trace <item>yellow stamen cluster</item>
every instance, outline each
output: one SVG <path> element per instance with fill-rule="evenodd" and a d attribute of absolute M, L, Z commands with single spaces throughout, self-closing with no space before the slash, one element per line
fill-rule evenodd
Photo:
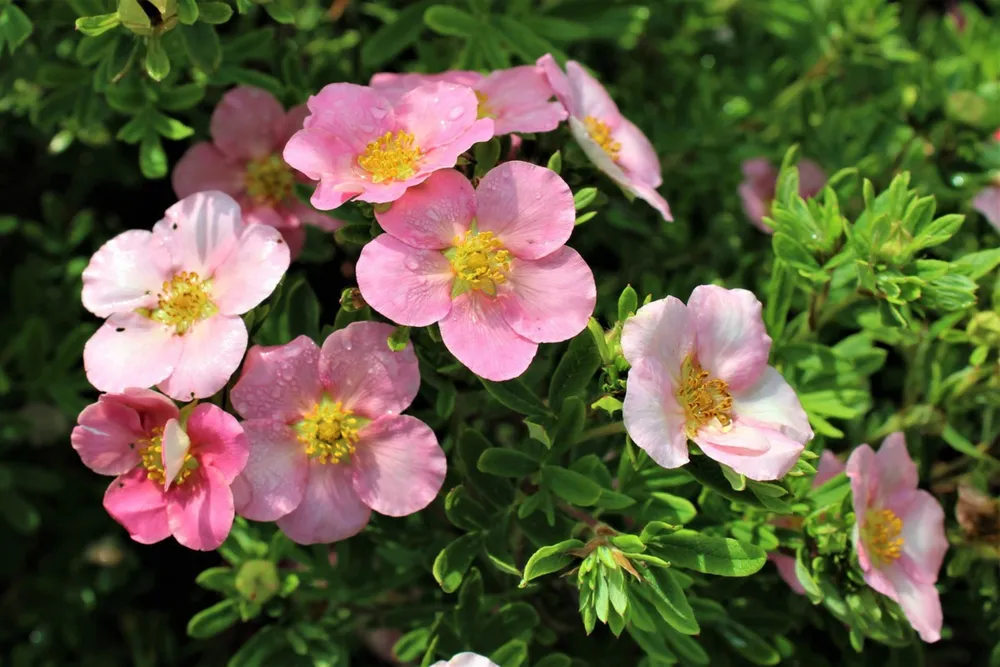
<path fill-rule="evenodd" d="M 163 427 L 155 427 L 150 434 L 150 437 L 141 440 L 136 443 L 139 449 L 141 464 L 147 471 L 147 478 L 158 485 L 162 485 L 166 482 L 162 456 L 162 445 Z M 185 457 L 179 473 L 172 482 L 177 485 L 182 484 L 197 466 L 197 462 L 189 451 Z"/>
<path fill-rule="evenodd" d="M 378 138 L 368 143 L 364 153 L 358 157 L 358 164 L 371 175 L 372 182 L 377 183 L 394 180 L 398 181 L 405 180 L 413 176 L 416 171 L 416 165 L 422 154 L 420 148 L 414 145 L 414 135 L 404 131 L 388 132 Z"/>
<path fill-rule="evenodd" d="M 680 385 L 676 393 L 678 399 L 686 414 L 686 430 L 689 437 L 693 438 L 699 429 L 716 419 L 721 427 L 726 428 L 731 424 L 732 397 L 727 383 L 719 379 L 712 379 L 707 371 L 703 370 L 698 361 L 689 355 L 682 364 Z"/>
<path fill-rule="evenodd" d="M 196 272 L 179 272 L 169 281 L 165 281 L 158 296 L 158 306 L 153 310 L 141 309 L 138 312 L 154 320 L 173 327 L 177 335 L 183 335 L 196 323 L 214 314 L 218 309 L 209 297 L 209 281 L 202 281 Z"/>
<path fill-rule="evenodd" d="M 294 176 L 291 169 L 280 155 L 275 154 L 250 162 L 245 173 L 244 180 L 247 193 L 256 204 L 272 206 L 279 204 L 291 195 L 294 185 Z"/>
<path fill-rule="evenodd" d="M 505 249 L 501 241 L 491 232 L 476 233 L 470 230 L 466 232 L 463 237 L 455 237 L 450 258 L 452 268 L 459 283 L 458 287 L 479 290 L 491 296 L 496 296 L 497 285 L 506 282 L 511 266 L 511 256 L 509 251 Z"/>
<path fill-rule="evenodd" d="M 488 97 L 486 94 L 479 91 L 474 91 L 478 102 L 477 119 L 491 118 L 495 118 L 495 113 L 489 106 L 488 101 Z"/>
<path fill-rule="evenodd" d="M 899 559 L 902 554 L 904 540 L 901 534 L 903 527 L 903 522 L 892 510 L 886 509 L 876 510 L 868 510 L 865 516 L 865 525 L 862 532 L 862 537 L 867 548 L 870 559 L 879 565 L 886 565 Z"/>
<path fill-rule="evenodd" d="M 307 413 L 295 427 L 298 432 L 298 440 L 304 445 L 307 455 L 317 462 L 338 464 L 349 461 L 356 450 L 356 445 L 359 439 L 358 431 L 362 425 L 361 420 L 353 415 L 352 411 L 343 408 L 342 403 L 323 400 Z"/>
<path fill-rule="evenodd" d="M 585 128 L 590 136 L 609 156 L 612 160 L 617 161 L 621 148 L 621 144 L 613 139 L 610 126 L 606 123 L 592 116 L 586 116 L 583 121 Z"/>

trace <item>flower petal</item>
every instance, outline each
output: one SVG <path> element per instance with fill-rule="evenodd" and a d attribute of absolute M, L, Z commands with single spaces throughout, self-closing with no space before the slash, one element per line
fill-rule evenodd
<path fill-rule="evenodd" d="M 319 183 L 311 198 L 312 205 L 321 210 L 333 210 L 360 193 L 364 190 L 364 183 L 351 171 L 356 155 L 346 143 L 324 130 L 307 128 L 295 133 L 287 143 L 282 154 L 287 163 L 310 179 Z"/>
<path fill-rule="evenodd" d="M 157 295 L 164 282 L 172 277 L 172 267 L 170 254 L 160 239 L 146 230 L 129 230 L 120 234 L 104 244 L 92 257 L 83 273 L 82 302 L 87 310 L 100 317 L 106 317 L 117 312 L 126 312 L 140 308 L 155 308 L 158 302 Z"/>
<path fill-rule="evenodd" d="M 794 557 L 788 555 L 776 553 L 768 553 L 768 559 L 776 565 L 779 575 L 792 590 L 800 595 L 804 595 L 806 591 L 798 579 L 795 571 L 796 561 Z"/>
<path fill-rule="evenodd" d="M 236 411 L 245 419 L 274 419 L 286 423 L 297 421 L 319 401 L 322 391 L 319 379 L 319 365 L 320 349 L 311 339 L 303 335 L 284 345 L 274 346 L 253 346 L 248 352 L 244 361 L 241 376 L 230 392 L 230 398 Z"/>
<path fill-rule="evenodd" d="M 291 427 L 275 419 L 252 419 L 242 423 L 249 443 L 250 455 L 246 466 L 233 483 L 236 512 L 245 518 L 257 521 L 274 521 L 288 514 L 297 508 L 302 501 L 309 473 L 309 460 Z"/>
<path fill-rule="evenodd" d="M 596 285 L 590 268 L 575 249 L 564 246 L 538 260 L 523 260 L 515 259 L 512 263 L 508 281 L 499 300 L 505 320 L 516 333 L 536 343 L 552 343 L 567 340 L 584 330 L 596 304 Z"/>
<path fill-rule="evenodd" d="M 120 475 L 136 467 L 140 461 L 140 457 L 133 444 L 145 435 L 137 412 L 122 403 L 100 400 L 86 407 L 79 415 L 77 424 L 71 434 L 71 443 L 85 465 L 92 470 L 102 475 Z"/>
<path fill-rule="evenodd" d="M 389 234 L 382 234 L 364 246 L 356 266 L 357 281 L 363 298 L 377 312 L 397 323 L 408 326 L 427 326 L 444 318 L 452 308 L 451 290 L 455 275 L 447 258 L 440 251 L 417 249 L 398 240 Z"/>
<path fill-rule="evenodd" d="M 145 468 L 137 468 L 116 478 L 109 486 L 104 496 L 103 505 L 112 518 L 124 527 L 129 533 L 132 539 L 142 544 L 151 544 L 161 541 L 171 534 L 167 516 L 166 497 L 162 487 L 147 479 Z"/>
<path fill-rule="evenodd" d="M 806 414 L 794 390 L 777 370 L 767 365 L 756 383 L 740 392 L 734 392 L 732 412 L 743 421 L 779 430 L 792 439 L 804 444 L 812 439 L 813 433 Z"/>
<path fill-rule="evenodd" d="M 336 138 L 346 146 L 353 157 L 361 155 L 369 142 L 391 131 L 395 131 L 398 114 L 383 96 L 369 87 L 347 83 L 333 83 L 326 86 L 309 98 L 307 103 L 310 114 L 303 123 L 306 130 L 321 130 Z M 286 160 L 298 169 L 288 158 L 286 149 Z"/>
<path fill-rule="evenodd" d="M 408 189 L 404 195 L 394 202 L 387 211 L 380 212 L 376 210 L 375 217 L 383 229 L 395 238 L 415 248 L 441 250 L 451 247 L 455 238 L 460 236 L 469 229 L 472 220 L 476 214 L 475 192 L 471 184 L 463 174 L 453 169 L 443 169 L 433 173 L 426 181 Z"/>
<path fill-rule="evenodd" d="M 916 489 L 918 484 L 918 473 L 916 465 L 910 456 L 907 447 L 904 434 L 900 432 L 894 432 L 886 437 L 875 456 L 880 481 L 878 498 L 884 503 L 895 494 Z"/>
<path fill-rule="evenodd" d="M 635 315 L 627 319 L 624 325 L 621 338 L 621 347 L 626 360 L 634 366 L 648 360 L 653 360 L 659 363 L 675 382 L 680 378 L 680 371 L 683 360 L 694 351 L 695 339 L 695 329 L 688 310 L 684 303 L 672 296 L 643 305 Z"/>
<path fill-rule="evenodd" d="M 191 412 L 186 423 L 186 431 L 190 439 L 193 452 L 203 467 L 210 467 L 220 472 L 227 483 L 231 483 L 247 464 L 249 453 L 249 444 L 243 428 L 233 415 L 210 403 L 201 403 Z"/>
<path fill-rule="evenodd" d="M 670 469 L 680 467 L 688 463 L 689 457 L 684 413 L 676 398 L 676 388 L 670 375 L 656 359 L 639 360 L 630 370 L 623 408 L 623 418 L 626 430 L 634 442 L 662 467 Z"/>
<path fill-rule="evenodd" d="M 558 100 L 562 104 L 569 114 L 572 114 L 575 107 L 573 99 L 573 95 L 568 78 L 562 69 L 551 54 L 545 54 L 536 61 L 536 65 L 541 69 Z"/>
<path fill-rule="evenodd" d="M 665 221 L 672 222 L 673 218 L 667 202 L 663 196 L 659 194 L 654 187 L 640 181 L 633 181 L 624 188 L 644 201 L 654 208 L 661 216 Z"/>
<path fill-rule="evenodd" d="M 736 417 L 726 432 L 711 428 L 702 428 L 694 439 L 706 455 L 753 480 L 764 481 L 780 479 L 794 466 L 804 448 L 803 444 L 776 430 L 749 424 Z"/>
<path fill-rule="evenodd" d="M 296 509 L 277 520 L 278 527 L 294 542 L 301 544 L 329 543 L 352 537 L 361 531 L 369 521 L 371 510 L 359 500 L 352 486 L 352 469 L 346 465 L 334 464 L 322 464 L 314 462 L 308 466 L 309 474 L 302 500 Z"/>
<path fill-rule="evenodd" d="M 738 190 L 741 200 L 744 212 L 752 224 L 765 233 L 773 233 L 773 229 L 764 222 L 763 218 L 769 214 L 770 208 L 770 200 L 765 200 L 751 184 L 744 182 L 739 185 Z"/>
<path fill-rule="evenodd" d="M 187 434 L 182 428 L 178 420 L 172 418 L 166 422 L 162 436 L 161 457 L 165 479 L 164 489 L 168 491 L 183 466 L 191 445 L 191 441 Z"/>
<path fill-rule="evenodd" d="M 198 192 L 177 202 L 166 211 L 164 219 L 154 226 L 154 234 L 161 239 L 169 251 L 175 266 L 185 271 L 197 273 L 201 279 L 208 279 L 236 247 L 244 227 L 239 206 L 233 198 L 219 191 Z"/>
<path fill-rule="evenodd" d="M 370 419 L 389 414 L 399 414 L 411 404 L 419 389 L 420 377 L 417 359 L 411 342 L 402 351 L 394 352 L 388 346 L 387 340 L 394 330 L 391 325 L 367 321 L 353 323 L 330 334 L 324 342 L 320 354 L 320 381 L 333 399 L 343 402 L 345 408 L 355 411 L 361 416 Z"/>
<path fill-rule="evenodd" d="M 440 145 L 427 151 L 419 162 L 419 170 L 422 175 L 419 182 L 426 178 L 426 174 L 441 169 L 449 169 L 455 166 L 459 156 L 477 143 L 487 141 L 494 136 L 494 121 L 488 117 L 476 121 L 452 141 Z M 377 201 L 391 201 L 391 199 L 382 198 Z M 407 186 L 416 184 L 411 181 Z"/>
<path fill-rule="evenodd" d="M 655 189 L 662 184 L 662 177 L 661 166 L 654 147 L 648 138 L 637 126 L 627 119 L 623 118 L 614 132 L 612 138 L 620 144 L 618 164 L 630 177 Z"/>
<path fill-rule="evenodd" d="M 174 337 L 180 344 L 180 353 L 172 373 L 157 385 L 160 390 L 175 400 L 188 401 L 197 398 L 206 398 L 221 390 L 238 367 L 246 349 L 248 336 L 245 324 L 240 317 L 215 315 L 194 325 L 182 336 Z"/>
<path fill-rule="evenodd" d="M 237 199 L 245 190 L 245 165 L 226 156 L 212 143 L 202 142 L 190 147 L 176 164 L 171 175 L 173 189 L 179 199 L 200 192 L 213 190 L 223 192 Z"/>
<path fill-rule="evenodd" d="M 439 324 L 442 340 L 450 352 L 462 363 L 476 374 L 488 380 L 503 381 L 518 377 L 527 369 L 535 355 L 538 345 L 518 334 L 507 324 L 503 316 L 503 308 L 495 299 L 473 291 L 464 293 L 454 300 L 451 311 Z"/>
<path fill-rule="evenodd" d="M 841 462 L 833 452 L 829 450 L 824 450 L 821 455 L 819 461 L 812 485 L 814 488 L 823 484 L 839 474 L 845 471 L 845 464 Z"/>
<path fill-rule="evenodd" d="M 423 83 L 402 95 L 394 108 L 397 120 L 404 129 L 414 135 L 416 145 L 424 152 L 455 142 L 476 122 L 478 111 L 478 100 L 473 90 L 467 86 L 443 82 Z"/>
<path fill-rule="evenodd" d="M 282 106 L 272 94 L 264 90 L 248 86 L 239 86 L 228 91 L 216 107 L 211 117 L 210 132 L 215 144 L 224 154 L 233 159 L 248 160 L 269 156 L 277 147 L 278 135 L 277 130 L 286 116 Z"/>
<path fill-rule="evenodd" d="M 271 294 L 284 275 L 290 264 L 290 252 L 279 231 L 272 227 L 261 225 L 252 225 L 244 229 L 234 250 L 216 269 L 211 289 L 212 299 L 223 315 L 241 315 L 259 304 Z"/>
<path fill-rule="evenodd" d="M 609 125 L 613 130 L 617 128 L 622 118 L 620 111 L 602 84 L 585 70 L 577 61 L 567 61 L 566 72 L 572 96 L 572 106 L 568 109 L 571 115 L 581 118 L 592 117 Z"/>
<path fill-rule="evenodd" d="M 352 460 L 354 489 L 362 502 L 380 514 L 399 517 L 420 511 L 432 502 L 440 490 L 444 480 L 447 466 L 445 456 L 433 431 L 422 420 L 406 415 L 388 415 L 380 417 L 359 432 L 360 440 Z"/>
<path fill-rule="evenodd" d="M 1000 232 L 1000 187 L 992 187 L 982 190 L 971 202 L 973 208 L 982 214 L 990 224 L 991 224 Z"/>
<path fill-rule="evenodd" d="M 751 292 L 741 289 L 727 289 L 712 285 L 703 285 L 695 288 L 688 301 L 688 308 L 695 325 L 698 360 L 702 367 L 714 377 L 727 382 L 732 392 L 737 393 L 745 390 L 757 383 L 766 368 L 771 342 L 766 332 L 761 313 L 762 305 Z"/>
<path fill-rule="evenodd" d="M 807 199 L 813 197 L 821 191 L 825 185 L 827 180 L 826 175 L 822 168 L 816 163 L 811 160 L 803 159 L 797 165 L 800 180 L 799 191 L 800 196 Z"/>
<path fill-rule="evenodd" d="M 84 349 L 83 359 L 88 381 L 101 392 L 120 392 L 130 387 L 148 387 L 164 380 L 174 369 L 180 357 L 182 345 L 172 328 L 134 313 L 122 313 L 111 316 L 88 341 Z"/>
<path fill-rule="evenodd" d="M 464 652 L 454 656 L 452 659 L 446 662 L 441 661 L 431 667 L 499 667 L 487 658 L 475 653 L 468 652 Z"/>
<path fill-rule="evenodd" d="M 293 135 L 304 127 L 304 121 L 310 114 L 307 104 L 299 104 L 289 109 L 279 124 L 277 130 L 278 139 L 276 145 L 276 152 L 280 152 L 283 147 Z"/>
<path fill-rule="evenodd" d="M 938 591 L 933 584 L 914 581 L 906 576 L 902 568 L 892 567 L 885 571 L 897 594 L 897 600 L 910 623 L 918 633 L 923 641 L 929 643 L 937 642 L 940 638 L 940 633 L 943 622 L 943 614 Z"/>
<path fill-rule="evenodd" d="M 500 135 L 515 132 L 526 133 L 554 131 L 568 115 L 562 104 L 548 102 L 554 93 L 541 67 L 529 65 L 494 71 L 474 87 L 485 96 L 486 109 L 495 120 L 495 134 Z M 480 107 L 480 114 L 485 110 Z"/>
<path fill-rule="evenodd" d="M 847 461 L 845 472 L 851 484 L 853 508 L 859 524 L 863 524 L 868 509 L 873 503 L 879 492 L 879 471 L 875 453 L 868 444 L 862 444 L 852 451 Z M 863 553 L 863 544 L 858 540 L 859 559 Z M 867 557 L 862 562 L 862 567 L 867 570 Z"/>
<path fill-rule="evenodd" d="M 917 490 L 909 501 L 905 510 L 898 513 L 902 521 L 903 555 L 915 566 L 909 569 L 912 577 L 923 583 L 932 584 L 936 582 L 948 545 L 948 541 L 945 530 L 945 518 L 944 511 L 935 497 L 926 491 Z"/>
<path fill-rule="evenodd" d="M 142 425 L 143 432 L 147 433 L 156 427 L 162 427 L 169 419 L 178 417 L 179 413 L 178 409 L 174 402 L 158 392 L 146 388 L 128 387 L 122 393 L 104 394 L 98 399 L 102 401 L 119 403 L 136 411 Z"/>
<path fill-rule="evenodd" d="M 210 466 L 201 466 L 181 484 L 174 486 L 167 495 L 167 515 L 171 532 L 180 544 L 188 548 L 201 551 L 209 551 L 218 548 L 225 540 L 231 529 L 234 518 L 234 504 L 229 482 L 220 470 Z"/>
<path fill-rule="evenodd" d="M 554 171 L 524 162 L 513 161 L 504 163 L 485 174 L 476 192 L 477 203 L 476 208 L 477 227 L 480 232 L 493 232 L 516 257 L 523 259 L 536 259 L 546 256 L 565 244 L 575 227 L 575 208 L 569 186 Z"/>

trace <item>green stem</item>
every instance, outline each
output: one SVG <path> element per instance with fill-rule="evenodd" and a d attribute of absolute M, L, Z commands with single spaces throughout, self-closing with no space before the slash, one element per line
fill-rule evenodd
<path fill-rule="evenodd" d="M 583 432 L 577 441 L 577 444 L 590 440 L 617 434 L 625 432 L 624 422 L 614 422 L 589 429 Z"/>

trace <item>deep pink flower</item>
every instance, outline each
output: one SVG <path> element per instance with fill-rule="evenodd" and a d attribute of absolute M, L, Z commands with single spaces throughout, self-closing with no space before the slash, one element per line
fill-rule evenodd
<path fill-rule="evenodd" d="M 241 86 L 226 92 L 212 114 L 210 129 L 213 141 L 197 143 L 190 147 L 175 167 L 172 174 L 173 189 L 180 199 L 205 190 L 218 190 L 230 195 L 240 203 L 245 224 L 266 224 L 280 230 L 295 256 L 300 251 L 305 239 L 304 223 L 308 223 L 328 231 L 337 230 L 343 223 L 316 211 L 296 198 L 293 191 L 297 176 L 280 155 L 290 136 L 302 128 L 303 120 L 308 112 L 303 104 L 286 112 L 270 92 L 251 87 Z"/>
<path fill-rule="evenodd" d="M 856 522 L 853 538 L 865 580 L 872 588 L 899 603 L 907 618 L 926 643 L 939 640 L 943 617 L 939 596 L 935 584 L 948 544 L 944 526 L 944 510 L 930 493 L 918 489 L 918 471 L 907 450 L 904 434 L 897 432 L 888 436 L 876 454 L 866 443 L 854 450 L 848 460 L 846 474 L 850 478 Z"/>
<path fill-rule="evenodd" d="M 591 161 L 622 188 L 647 202 L 668 221 L 673 221 L 667 202 L 656 190 L 662 183 L 661 167 L 654 148 L 642 131 L 620 113 L 619 109 L 602 85 L 574 61 L 568 61 L 565 74 L 551 55 L 545 55 L 536 63 L 545 73 L 553 90 L 568 112 L 570 129 L 574 137 Z"/>
<path fill-rule="evenodd" d="M 409 188 L 424 181 L 435 171 L 455 167 L 458 156 L 475 144 L 493 137 L 494 121 L 488 118 L 478 118 L 478 102 L 474 91 L 466 86 L 440 82 L 418 86 L 392 102 L 373 88 L 345 83 L 330 84 L 308 100 L 309 114 L 303 128 L 288 141 L 283 156 L 288 163 L 319 184 L 312 197 L 313 206 L 323 210 L 334 209 L 353 198 L 372 203 L 384 203 L 396 200 Z"/>
<path fill-rule="evenodd" d="M 172 534 L 182 546 L 198 550 L 213 550 L 220 546 L 229 533 L 234 517 L 233 495 L 229 487 L 248 461 L 249 449 L 243 429 L 234 417 L 212 404 L 199 404 L 183 419 L 172 401 L 152 390 L 130 388 L 121 393 L 101 395 L 98 401 L 83 410 L 71 435 L 71 442 L 85 464 L 97 473 L 116 476 L 104 496 L 104 506 L 111 516 L 126 529 L 135 541 L 145 544 L 159 542 Z"/>
<path fill-rule="evenodd" d="M 596 303 L 596 288 L 592 272 L 578 252 L 564 245 L 574 229 L 575 212 L 570 189 L 554 171 L 515 160 L 501 164 L 482 178 L 477 191 L 457 170 L 440 171 L 375 217 L 386 232 L 365 246 L 357 263 L 357 279 L 363 297 L 376 311 L 399 324 L 424 327 L 439 321 L 443 343 L 463 364 L 482 377 L 497 381 L 515 378 L 527 369 L 540 343 L 568 340 L 584 329 Z"/>
<path fill-rule="evenodd" d="M 755 158 L 745 161 L 742 165 L 744 180 L 738 188 L 745 214 L 756 227 L 769 234 L 775 231 L 762 220 L 770 214 L 771 203 L 775 196 L 778 174 L 778 170 L 763 158 Z M 808 199 L 819 193 L 826 184 L 826 176 L 821 167 L 811 160 L 805 159 L 798 163 L 799 177 L 799 196 Z"/>
<path fill-rule="evenodd" d="M 489 659 L 478 654 L 468 652 L 464 652 L 456 655 L 448 661 L 440 661 L 431 666 L 433 667 L 500 667 Z"/>
<path fill-rule="evenodd" d="M 706 285 L 696 287 L 686 305 L 672 296 L 647 304 L 625 323 L 621 340 L 622 352 L 631 365 L 623 409 L 624 424 L 632 439 L 664 468 L 678 468 L 688 462 L 688 439 L 694 440 L 705 454 L 753 480 L 775 480 L 788 473 L 813 435 L 806 415 L 796 395 L 778 371 L 767 365 L 771 341 L 765 330 L 759 300 L 749 291 Z"/>
<path fill-rule="evenodd" d="M 83 274 L 82 304 L 92 313 L 108 319 L 86 344 L 83 360 L 89 382 L 101 391 L 120 392 L 129 387 L 157 386 L 167 395 L 179 400 L 208 397 L 219 391 L 239 365 L 247 346 L 247 330 L 240 315 L 255 307 L 271 293 L 289 266 L 289 251 L 278 230 L 267 225 L 244 226 L 237 203 L 221 191 L 194 194 L 171 206 L 152 231 L 132 230 L 121 233 L 97 250 Z"/>
<path fill-rule="evenodd" d="M 240 379 L 230 393 L 234 407 L 246 420 L 243 425 L 251 445 L 251 459 L 233 486 L 238 514 L 256 521 L 274 521 L 293 540 L 302 544 L 333 542 L 351 537 L 366 527 L 372 510 L 391 516 L 404 516 L 421 510 L 433 500 L 445 480 L 446 460 L 433 431 L 421 420 L 400 414 L 416 396 L 420 380 L 417 360 L 411 344 L 400 352 L 391 352 L 386 341 L 394 327 L 382 323 L 358 322 L 332 333 L 320 348 L 304 335 L 283 346 L 250 348 Z"/>
<path fill-rule="evenodd" d="M 428 83 L 443 82 L 467 86 L 474 89 L 478 102 L 478 116 L 495 120 L 495 134 L 548 132 L 556 129 L 568 114 L 561 103 L 548 101 L 555 95 L 547 78 L 539 67 L 529 65 L 494 71 L 486 76 L 470 71 L 453 71 L 429 75 L 410 73 L 405 74 L 379 73 L 372 77 L 370 85 L 391 100 L 396 99 L 417 86 Z"/>

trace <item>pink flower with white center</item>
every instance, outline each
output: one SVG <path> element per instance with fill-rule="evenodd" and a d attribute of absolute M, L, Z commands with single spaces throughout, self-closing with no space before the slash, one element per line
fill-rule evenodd
<path fill-rule="evenodd" d="M 775 231 L 762 220 L 770 214 L 771 203 L 775 196 L 778 174 L 778 170 L 762 157 L 743 161 L 742 170 L 745 179 L 738 187 L 744 211 L 752 223 L 762 231 L 771 234 Z M 799 162 L 797 166 L 799 173 L 799 195 L 806 199 L 813 197 L 821 191 L 826 183 L 826 176 L 821 167 L 811 160 L 806 159 Z"/>
<path fill-rule="evenodd" d="M 397 323 L 410 326 L 428 326 L 438 321 L 444 344 L 458 360 L 483 378 L 501 382 L 518 376 L 528 368 L 540 343 L 564 341 L 584 329 L 596 303 L 596 287 L 591 269 L 576 251 L 564 245 L 574 229 L 575 211 L 570 189 L 554 171 L 516 160 L 501 164 L 483 177 L 477 190 L 457 170 L 440 171 L 375 217 L 386 232 L 363 247 L 356 269 L 359 288 L 365 300 L 378 312 Z"/>
<path fill-rule="evenodd" d="M 128 388 L 119 394 L 102 394 L 97 402 L 82 410 L 70 441 L 86 466 L 100 474 L 116 476 L 104 496 L 104 508 L 139 543 L 152 544 L 173 535 L 182 546 L 198 550 L 213 550 L 219 547 L 229 534 L 234 517 L 233 497 L 230 486 L 248 461 L 249 449 L 243 429 L 234 417 L 212 404 L 199 404 L 183 418 L 174 403 L 162 395 L 147 389 Z"/>
<path fill-rule="evenodd" d="M 172 174 L 173 189 L 180 199 L 195 193 L 210 190 L 225 192 L 240 203 L 245 224 L 265 224 L 279 229 L 295 256 L 301 250 L 305 237 L 304 223 L 311 224 L 327 231 L 334 231 L 344 224 L 298 201 L 293 191 L 297 178 L 291 167 L 282 159 L 281 152 L 290 137 L 301 128 L 308 111 L 304 105 L 294 107 L 286 113 L 277 99 L 267 91 L 242 85 L 227 92 L 216 107 L 212 115 L 210 127 L 213 142 L 199 142 L 190 147 L 175 167 Z"/>
<path fill-rule="evenodd" d="M 342 540 L 357 534 L 367 525 L 372 509 L 387 516 L 405 516 L 423 509 L 435 498 L 445 478 L 446 460 L 433 431 L 417 418 L 400 414 L 416 397 L 420 380 L 417 360 L 411 344 L 398 353 L 389 349 L 387 340 L 394 327 L 383 323 L 358 322 L 330 334 L 321 348 L 304 335 L 283 346 L 250 348 L 240 379 L 230 393 L 234 407 L 246 420 L 243 424 L 251 445 L 251 459 L 233 486 L 237 513 L 251 520 L 274 521 L 288 537 L 300 544 L 324 543 Z"/>
<path fill-rule="evenodd" d="M 474 89 L 478 102 L 478 117 L 483 118 L 492 118 L 495 123 L 494 133 L 498 136 L 513 133 L 525 133 L 548 132 L 556 129 L 568 115 L 562 104 L 551 100 L 555 93 L 540 67 L 530 65 L 497 70 L 485 76 L 477 72 L 465 71 L 453 71 L 430 75 L 411 73 L 404 74 L 378 73 L 372 77 L 369 85 L 390 99 L 395 99 L 416 87 L 425 83 L 442 82 L 468 86 Z"/>
<path fill-rule="evenodd" d="M 440 661 L 431 666 L 433 667 L 500 667 L 488 659 L 478 654 L 468 652 L 464 652 L 456 655 L 448 661 Z"/>
<path fill-rule="evenodd" d="M 925 642 L 934 642 L 940 639 L 943 616 L 939 596 L 935 585 L 948 545 L 944 524 L 944 510 L 929 492 L 917 489 L 918 471 L 907 450 L 904 434 L 897 432 L 887 436 L 877 454 L 866 443 L 854 450 L 848 460 L 846 473 L 851 482 L 856 522 L 853 539 L 865 580 L 872 588 L 897 602 L 914 628 Z"/>
<path fill-rule="evenodd" d="M 673 221 L 667 202 L 656 190 L 662 183 L 661 167 L 655 149 L 640 129 L 622 115 L 617 106 L 600 83 L 575 61 L 568 61 L 565 74 L 552 56 L 548 54 L 538 59 L 537 64 L 544 72 L 557 97 L 568 112 L 571 133 L 592 162 L 623 189 L 647 202 L 668 221 Z"/>
<path fill-rule="evenodd" d="M 792 590 L 799 594 L 805 594 L 805 590 L 799 581 L 795 573 L 795 557 L 777 552 L 770 552 L 767 557 L 776 565 L 779 574 Z M 812 488 L 817 488 L 845 470 L 845 466 L 830 450 L 823 450 L 812 484 Z M 801 517 L 779 517 L 771 522 L 780 527 L 797 529 L 801 527 Z"/>
<path fill-rule="evenodd" d="M 83 274 L 82 304 L 95 315 L 107 318 L 103 326 L 91 337 L 84 350 L 84 364 L 89 382 L 101 391 L 120 392 L 129 387 L 156 386 L 168 396 L 183 401 L 211 396 L 220 390 L 240 364 L 247 346 L 248 334 L 241 315 L 258 305 L 272 292 L 289 266 L 289 251 L 278 230 L 267 225 L 244 226 L 237 203 L 221 191 L 194 194 L 171 206 L 152 231 L 128 230 L 111 239 L 94 254 Z"/>
<path fill-rule="evenodd" d="M 312 197 L 312 205 L 321 210 L 334 209 L 351 199 L 375 203 L 395 202 L 408 188 L 423 182 L 436 170 L 453 168 L 459 156 L 477 142 L 489 140 L 494 134 L 494 121 L 488 118 L 478 118 L 478 101 L 473 90 L 466 86 L 438 82 L 417 86 L 393 101 L 372 88 L 348 83 L 329 84 L 308 100 L 309 114 L 303 128 L 288 141 L 283 154 L 287 163 L 319 184 Z"/>
<path fill-rule="evenodd" d="M 707 456 L 754 480 L 773 480 L 783 477 L 794 465 L 805 445 L 814 436 L 796 394 L 779 372 L 767 364 L 771 342 L 761 316 L 761 304 L 750 291 L 706 285 L 695 287 L 686 305 L 672 296 L 646 304 L 625 323 L 621 339 L 622 352 L 631 366 L 623 409 L 624 424 L 632 439 L 664 468 L 677 468 L 689 462 L 687 439 L 693 440 Z"/>

